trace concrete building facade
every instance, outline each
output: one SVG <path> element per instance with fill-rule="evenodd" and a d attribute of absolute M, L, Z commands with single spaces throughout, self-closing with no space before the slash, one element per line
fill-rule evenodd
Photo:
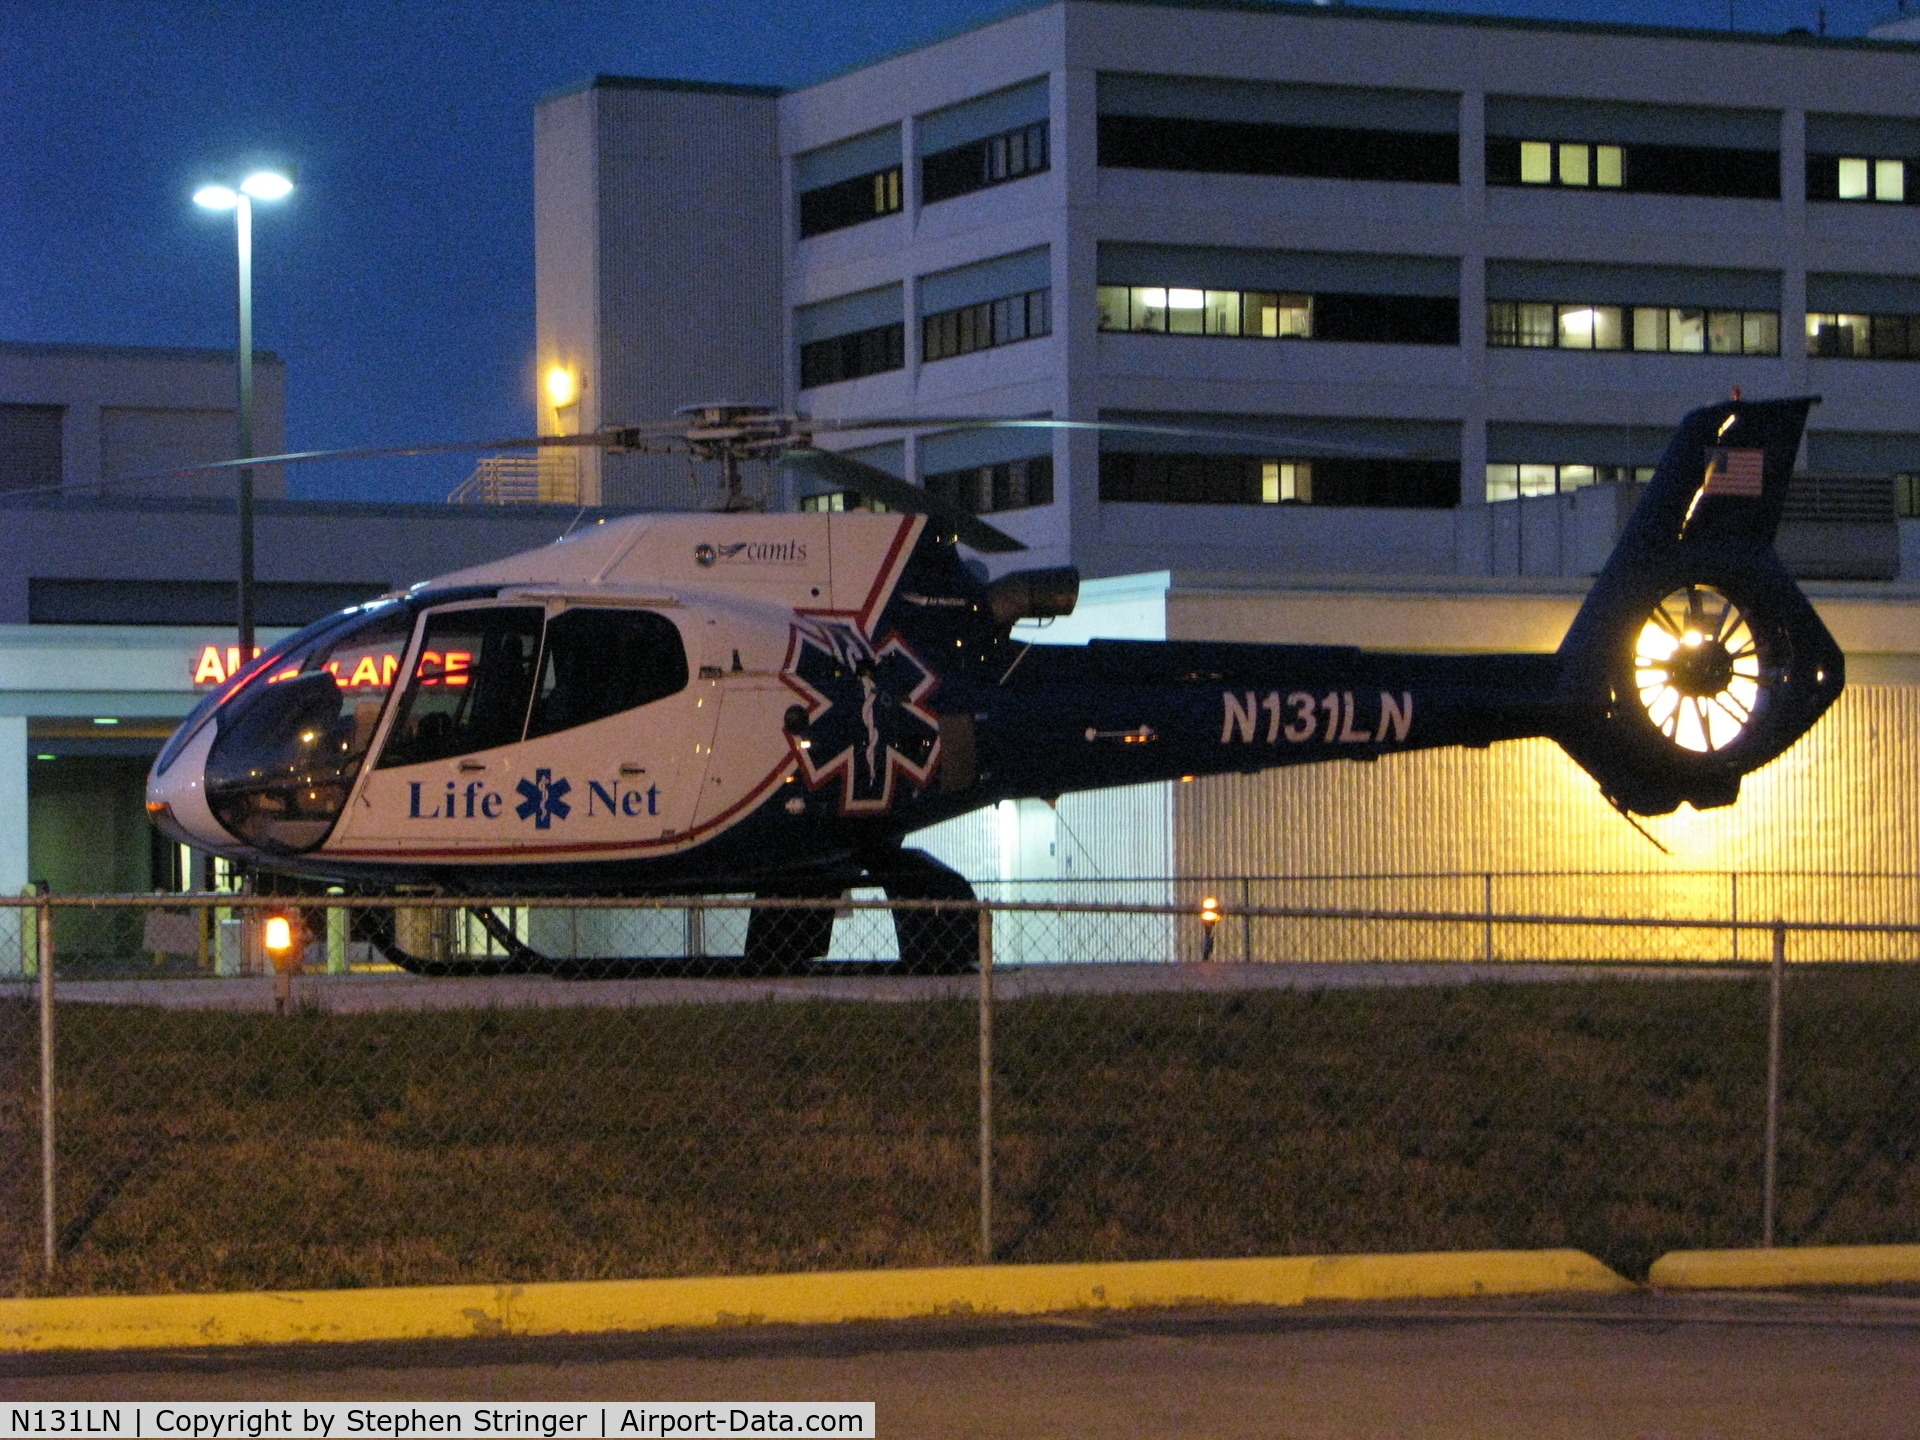
<path fill-rule="evenodd" d="M 1565 496 L 1643 472 L 1681 411 L 1727 394 L 1823 393 L 1805 456 L 1809 471 L 1896 477 L 1910 511 L 1919 474 L 1920 48 L 1910 43 L 1552 24 L 1303 5 L 1094 3 L 1048 4 L 786 95 L 605 78 L 541 106 L 537 122 L 541 351 L 621 402 L 592 418 L 656 419 L 717 389 L 830 417 L 974 414 L 1156 423 L 1202 434 L 873 433 L 867 458 L 968 497 L 1050 561 L 1071 560 L 1093 575 L 1177 567 L 1297 573 L 1437 574 L 1564 573 L 1572 563 L 1522 532 L 1564 524 Z M 769 230 L 779 237 L 778 267 L 741 263 Z M 671 308 L 603 297 L 673 293 Z M 653 387 L 627 385 L 643 351 Z M 592 186 L 577 177 L 585 153 L 599 157 Z M 726 296 L 727 320 L 694 318 Z"/>
<path fill-rule="evenodd" d="M 92 492 L 105 481 L 113 494 L 228 495 L 234 483 L 227 477 L 192 477 L 148 485 L 127 485 L 128 478 L 233 458 L 238 455 L 237 362 L 232 351 L 169 348 L 0 342 L 0 493 L 61 487 Z M 257 351 L 255 363 L 255 454 L 276 454 L 285 450 L 285 365 L 276 354 Z M 256 491 L 265 498 L 284 494 L 284 478 L 277 466 L 256 471 Z"/>

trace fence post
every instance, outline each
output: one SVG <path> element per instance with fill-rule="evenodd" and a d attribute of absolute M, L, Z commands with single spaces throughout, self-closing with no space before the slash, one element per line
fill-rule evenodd
<path fill-rule="evenodd" d="M 1739 899 L 1738 872 L 1729 872 L 1730 904 L 1731 961 L 1737 964 L 1740 956 Z"/>
<path fill-rule="evenodd" d="M 992 1217 L 993 1182 L 992 1177 L 993 1129 L 992 1086 L 993 1072 L 993 989 L 992 976 L 993 956 L 992 911 L 983 904 L 977 909 L 979 964 L 978 1040 L 979 1134 L 979 1263 L 988 1264 L 993 1260 Z"/>
<path fill-rule="evenodd" d="M 1762 1247 L 1774 1248 L 1776 1235 L 1776 1191 L 1781 1072 L 1782 1020 L 1782 998 L 1785 960 L 1786 930 L 1784 922 L 1777 919 L 1772 927 L 1772 949 L 1769 1003 L 1767 1103 L 1763 1176 Z"/>
<path fill-rule="evenodd" d="M 326 970 L 328 974 L 349 974 L 349 914 L 343 903 L 331 903 L 326 910 Z M 328 896 L 345 896 L 343 887 L 329 887 Z"/>
<path fill-rule="evenodd" d="M 56 1255 L 55 1193 L 54 988 L 55 958 L 51 903 L 43 887 L 36 909 L 39 973 L 40 1036 L 40 1068 L 42 1151 L 43 1266 L 49 1277 L 53 1273 Z"/>
<path fill-rule="evenodd" d="M 1494 962 L 1493 889 L 1493 876 L 1491 872 L 1483 874 L 1483 912 L 1485 916 L 1483 951 L 1484 962 L 1490 964 Z"/>
<path fill-rule="evenodd" d="M 1252 943 L 1252 917 L 1250 913 L 1250 877 L 1242 876 L 1241 881 L 1241 890 L 1243 942 L 1243 950 L 1242 961 L 1250 963 L 1254 959 Z"/>

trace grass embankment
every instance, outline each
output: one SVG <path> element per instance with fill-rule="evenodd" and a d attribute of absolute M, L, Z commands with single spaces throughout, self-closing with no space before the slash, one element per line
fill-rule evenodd
<path fill-rule="evenodd" d="M 592 1010 L 277 1017 L 64 1005 L 60 1013 L 61 1290 L 129 1292 L 589 1278 L 965 1263 L 975 1237 L 976 1012 L 954 1001 L 906 1005 L 815 1003 Z M 1765 982 L 1724 978 L 1366 991 L 1035 999 L 1002 1005 L 996 1039 L 998 1258 L 1010 1262 L 1573 1245 L 1637 1276 L 1665 1249 L 1753 1244 L 1759 1224 L 1765 1064 Z M 1798 972 L 1789 987 L 1781 1189 L 1783 1244 L 1920 1240 L 1920 968 Z"/>

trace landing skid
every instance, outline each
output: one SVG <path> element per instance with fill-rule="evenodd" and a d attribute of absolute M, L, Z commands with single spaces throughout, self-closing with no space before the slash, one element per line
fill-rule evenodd
<path fill-rule="evenodd" d="M 394 910 L 367 910 L 356 925 L 356 937 L 367 940 L 389 962 L 411 973 L 435 977 L 473 977 L 539 974 L 568 979 L 660 978 L 735 978 L 853 974 L 956 975 L 978 966 L 978 929 L 973 890 L 965 878 L 921 851 L 900 849 L 874 857 L 860 878 L 883 888 L 889 900 L 952 901 L 967 908 L 953 910 L 894 910 L 893 916 L 900 957 L 897 961 L 827 962 L 837 904 L 850 885 L 841 877 L 760 890 L 755 898 L 822 902 L 752 911 L 743 956 L 554 957 L 530 947 L 492 907 L 474 906 L 468 911 L 503 953 L 480 959 L 438 959 L 412 954 L 399 941 Z"/>

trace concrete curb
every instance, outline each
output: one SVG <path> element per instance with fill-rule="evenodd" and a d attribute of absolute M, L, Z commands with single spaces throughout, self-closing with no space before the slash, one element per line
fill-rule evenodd
<path fill-rule="evenodd" d="M 832 1323 L 961 1314 L 1004 1315 L 1194 1305 L 1300 1305 L 1310 1301 L 1390 1300 L 1573 1292 L 1612 1293 L 1637 1288 L 1593 1258 L 1576 1249 L 975 1267 L 707 1278 L 321 1291 L 0 1300 L 0 1352 L 202 1347 L 320 1342 L 355 1342 L 628 1332 L 673 1327 Z"/>
<path fill-rule="evenodd" d="M 1729 1250 L 1673 1251 L 1661 1257 L 1650 1268 L 1649 1283 L 1656 1288 L 1703 1289 L 1765 1288 L 1816 1285 L 1866 1285 L 1920 1283 L 1920 1245 L 1883 1245 Z"/>

